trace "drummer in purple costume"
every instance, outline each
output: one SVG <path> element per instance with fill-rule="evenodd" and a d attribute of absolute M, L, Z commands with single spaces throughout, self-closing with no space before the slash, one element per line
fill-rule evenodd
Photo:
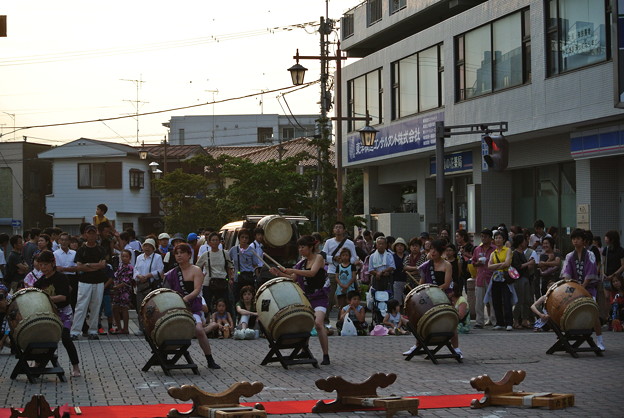
<path fill-rule="evenodd" d="M 314 310 L 315 318 L 315 328 L 317 332 L 323 355 L 322 365 L 329 365 L 330 361 L 328 351 L 328 337 L 324 322 L 329 302 L 329 285 L 324 267 L 325 262 L 322 256 L 314 252 L 316 241 L 312 236 L 306 235 L 300 238 L 297 242 L 300 255 L 303 257 L 293 268 L 287 268 L 283 269 L 271 268 L 271 273 L 277 276 L 282 276 L 296 280 L 299 285 L 304 291 Z"/>
<path fill-rule="evenodd" d="M 597 287 L 599 279 L 595 257 L 592 252 L 587 250 L 584 243 L 585 233 L 582 229 L 575 229 L 570 236 L 574 249 L 571 253 L 566 255 L 562 277 L 580 283 L 590 294 L 596 301 Z M 596 334 L 596 345 L 603 351 L 605 350 L 599 318 L 597 316 L 594 326 L 594 330 Z"/>
<path fill-rule="evenodd" d="M 193 314 L 196 321 L 196 336 L 199 344 L 206 357 L 209 369 L 220 369 L 221 367 L 215 362 L 211 353 L 211 348 L 206 334 L 203 328 L 201 319 L 202 305 L 201 293 L 204 279 L 204 276 L 200 268 L 190 263 L 192 255 L 192 249 L 186 242 L 176 245 L 173 251 L 178 266 L 166 273 L 164 286 L 177 292 L 182 298 Z"/>

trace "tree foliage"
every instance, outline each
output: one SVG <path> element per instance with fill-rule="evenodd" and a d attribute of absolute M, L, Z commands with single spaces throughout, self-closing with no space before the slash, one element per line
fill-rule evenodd
<path fill-rule="evenodd" d="M 297 173 L 298 162 L 310 156 L 304 153 L 278 161 L 273 160 L 257 163 L 244 159 L 222 155 L 216 159 L 210 156 L 197 156 L 187 162 L 188 166 L 204 174 L 188 174 L 179 169 L 154 182 L 161 199 L 166 230 L 189 232 L 203 226 L 219 227 L 228 222 L 241 219 L 246 214 L 269 214 L 278 213 L 278 208 L 288 208 L 288 213 L 297 214 L 306 212 L 310 206 L 310 180 L 309 175 Z"/>

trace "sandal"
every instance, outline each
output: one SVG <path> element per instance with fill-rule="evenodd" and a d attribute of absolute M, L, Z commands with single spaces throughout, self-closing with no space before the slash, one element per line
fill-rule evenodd
<path fill-rule="evenodd" d="M 114 329 L 110 329 L 109 332 L 110 335 L 114 335 L 121 334 L 121 331 Z"/>

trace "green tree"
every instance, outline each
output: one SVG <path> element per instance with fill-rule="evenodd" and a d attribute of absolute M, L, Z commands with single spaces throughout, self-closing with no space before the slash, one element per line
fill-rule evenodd
<path fill-rule="evenodd" d="M 345 190 L 343 195 L 344 197 L 344 206 L 343 210 L 344 214 L 344 221 L 349 231 L 352 231 L 354 226 L 365 227 L 366 225 L 366 219 L 360 216 L 356 216 L 364 213 L 363 200 L 364 202 L 363 181 L 363 169 L 348 169 L 347 172 Z"/>
<path fill-rule="evenodd" d="M 311 206 L 311 210 L 314 215 L 319 221 L 320 230 L 325 231 L 331 231 L 337 216 L 336 187 L 336 170 L 330 159 L 331 135 L 328 118 L 319 118 L 317 121 L 321 131 L 320 137 L 313 139 L 310 143 L 318 149 L 317 155 L 313 156 L 317 163 L 316 167 L 310 173 L 313 177 L 315 186 L 313 190 L 314 198 Z"/>

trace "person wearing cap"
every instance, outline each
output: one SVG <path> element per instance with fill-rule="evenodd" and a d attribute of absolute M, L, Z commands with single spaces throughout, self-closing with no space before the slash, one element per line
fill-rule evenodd
<path fill-rule="evenodd" d="M 136 307 L 138 313 L 144 299 L 150 291 L 160 286 L 161 279 L 163 276 L 164 265 L 160 254 L 156 253 L 156 244 L 153 238 L 147 238 L 142 247 L 143 253 L 137 257 L 133 275 L 136 285 L 134 288 L 136 296 Z M 139 319 L 139 331 L 134 335 L 143 336 L 143 325 Z"/>
<path fill-rule="evenodd" d="M 170 270 L 174 268 L 178 265 L 172 252 L 170 251 L 163 256 L 164 272 L 168 272 Z M 174 248 L 177 244 L 182 243 L 186 243 L 186 239 L 184 237 L 181 233 L 176 233 L 171 239 L 171 247 Z"/>
<path fill-rule="evenodd" d="M 98 334 L 98 323 L 100 308 L 102 304 L 104 289 L 104 285 L 107 280 L 106 269 L 106 251 L 97 242 L 98 234 L 96 226 L 90 224 L 85 227 L 85 232 L 86 242 L 77 250 L 75 259 L 77 270 L 82 273 L 78 277 L 78 289 L 76 307 L 72 326 L 70 332 L 72 340 L 78 339 L 82 331 L 82 327 L 88 312 L 92 312 L 87 321 L 89 339 L 94 340 L 99 339 Z"/>
<path fill-rule="evenodd" d="M 407 280 L 407 275 L 404 270 L 405 261 L 409 258 L 409 254 L 407 251 L 407 244 L 402 237 L 398 237 L 392 245 L 392 248 L 395 265 L 395 269 L 393 273 L 393 298 L 399 302 L 399 306 L 403 306 L 404 295 L 404 291 Z"/>
<path fill-rule="evenodd" d="M 197 262 L 198 252 L 199 247 L 198 244 L 198 234 L 192 232 L 187 235 L 186 242 L 190 245 L 192 252 L 191 264 L 195 264 Z M 175 248 L 175 245 L 172 246 Z"/>
<path fill-rule="evenodd" d="M 158 253 L 164 258 L 165 255 L 172 250 L 172 248 L 169 244 L 170 237 L 169 234 L 165 233 L 161 233 L 158 237 L 158 243 L 159 245 L 157 249 Z"/>
<path fill-rule="evenodd" d="M 489 304 L 484 303 L 485 294 L 490 282 L 493 272 L 487 268 L 491 255 L 496 248 L 492 242 L 492 231 L 487 228 L 481 231 L 481 244 L 474 249 L 472 259 L 472 265 L 476 268 L 477 274 L 475 280 L 475 301 L 476 321 L 475 328 L 479 329 L 484 327 L 484 325 L 490 325 L 496 323 L 494 311 Z M 488 322 L 485 323 L 484 312 L 487 306 Z"/>

